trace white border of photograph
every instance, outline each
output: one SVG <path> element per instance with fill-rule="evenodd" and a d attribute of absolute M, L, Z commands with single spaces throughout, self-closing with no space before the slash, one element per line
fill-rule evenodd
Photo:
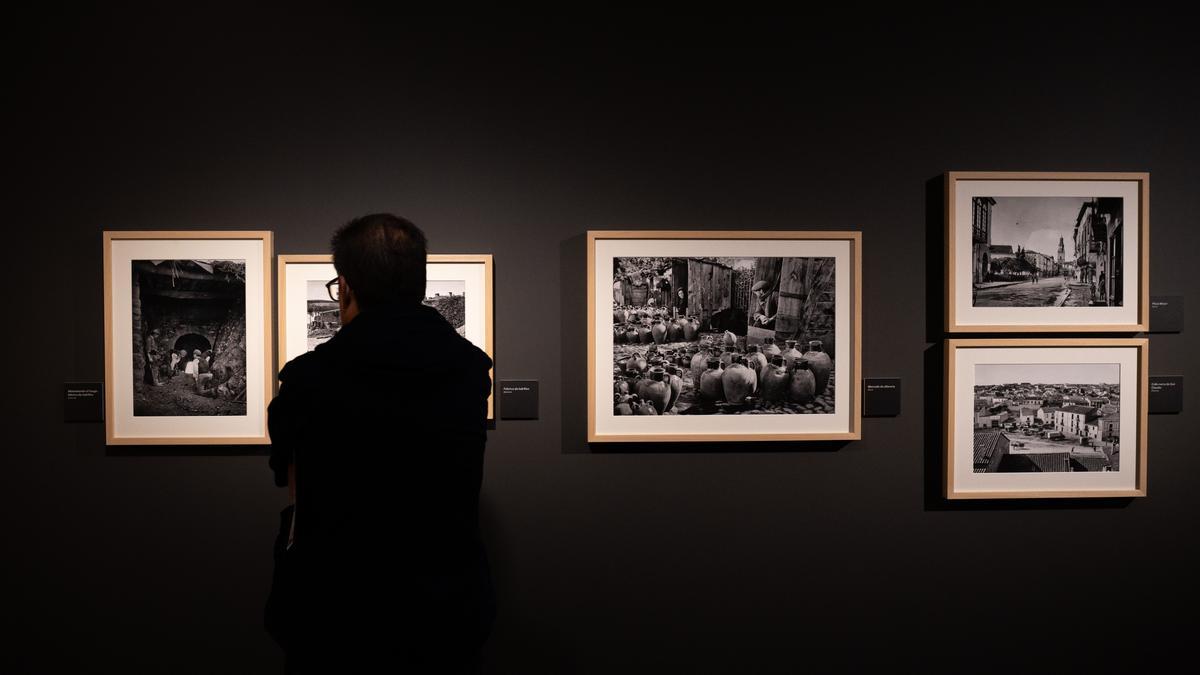
<path fill-rule="evenodd" d="M 266 409 L 273 392 L 270 351 L 272 342 L 270 317 L 272 236 L 268 231 L 105 231 L 104 236 L 105 269 L 106 379 L 106 441 L 109 445 L 238 444 L 269 444 L 266 424 Z M 234 416 L 133 416 L 132 261 L 147 259 L 211 259 L 244 260 L 246 267 L 246 414 Z"/>
<path fill-rule="evenodd" d="M 279 370 L 288 361 L 307 352 L 307 281 L 325 282 L 338 276 L 329 254 L 312 255 L 282 255 L 278 256 L 279 274 Z M 492 351 L 493 339 L 492 304 L 492 255 L 429 254 L 427 258 L 426 274 L 428 280 L 461 280 L 465 283 L 466 303 L 466 338 L 494 358 Z M 488 420 L 494 419 L 493 407 L 495 384 L 493 377 L 493 393 L 488 402 Z"/>
<path fill-rule="evenodd" d="M 589 442 L 690 441 L 855 440 L 860 438 L 861 396 L 857 382 L 860 376 L 861 232 L 661 232 L 589 231 Z M 835 413 L 815 415 L 743 415 L 615 416 L 610 395 L 613 390 L 612 271 L 615 257 L 835 257 L 835 341 L 838 357 L 834 364 Z"/>
<path fill-rule="evenodd" d="M 953 499 L 1144 496 L 1146 482 L 1146 404 L 1148 377 L 1146 372 L 1148 340 L 1141 338 L 1082 338 L 1078 339 L 948 340 L 946 350 L 946 463 L 945 494 Z M 1118 364 L 1120 368 L 1120 433 L 1121 461 L 1116 472 L 973 473 L 975 366 L 982 364 L 1038 364 L 1060 364 Z"/>
<path fill-rule="evenodd" d="M 951 172 L 946 174 L 947 282 L 947 332 L 1094 332 L 1139 331 L 1148 330 L 1148 189 L 1149 175 L 1144 173 L 1086 173 L 1074 174 L 1023 172 Z M 1003 197 L 1119 197 L 1123 199 L 1123 307 L 975 307 L 972 303 L 971 229 L 972 225 L 971 199 L 978 196 Z"/>

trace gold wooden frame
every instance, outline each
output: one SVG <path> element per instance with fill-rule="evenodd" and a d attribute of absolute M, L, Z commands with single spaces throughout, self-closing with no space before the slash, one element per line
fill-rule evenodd
<path fill-rule="evenodd" d="M 947 339 L 944 355 L 944 403 L 943 442 L 945 471 L 943 477 L 943 494 L 949 500 L 976 499 L 1140 497 L 1147 495 L 1148 381 L 1148 352 L 1149 340 L 1145 338 L 1041 338 L 1035 339 L 998 338 L 994 339 Z M 983 348 L 1085 348 L 1089 347 L 1125 347 L 1138 349 L 1137 389 L 1135 417 L 1137 428 L 1133 434 L 1137 447 L 1135 485 L 1133 489 L 1118 490 L 1012 491 L 959 491 L 953 483 L 956 458 L 954 443 L 955 417 L 955 354 L 958 349 Z"/>
<path fill-rule="evenodd" d="M 1149 330 L 1149 173 L 1143 172 L 974 172 L 953 171 L 945 173 L 945 189 L 944 218 L 946 235 L 945 262 L 945 330 L 950 333 L 984 333 L 1049 332 L 1080 333 L 1111 332 L 1144 332 Z M 1128 324 L 958 324 L 956 314 L 956 289 L 955 246 L 957 225 L 955 215 L 957 182 L 974 180 L 1041 181 L 1093 181 L 1136 182 L 1138 186 L 1139 231 L 1137 235 L 1139 261 L 1137 303 L 1137 322 Z"/>
<path fill-rule="evenodd" d="M 493 256 L 489 254 L 427 254 L 427 264 L 482 264 L 484 268 L 484 350 L 494 361 L 493 284 Z M 281 370 L 286 362 L 286 310 L 287 304 L 285 276 L 285 269 L 287 264 L 332 264 L 332 254 L 282 254 L 277 256 L 278 300 L 277 322 L 278 326 L 277 370 Z M 496 387 L 493 368 L 489 372 L 492 382 L 492 392 L 487 401 L 487 420 L 494 420 L 494 403 Z"/>
<path fill-rule="evenodd" d="M 270 443 L 266 428 L 267 408 L 273 395 L 272 323 L 271 319 L 273 283 L 273 233 L 269 231 L 232 231 L 103 231 L 104 261 L 104 289 L 105 363 L 105 424 L 107 445 L 261 445 Z M 116 437 L 114 431 L 115 420 L 113 414 L 115 397 L 113 352 L 115 341 L 112 313 L 113 308 L 112 285 L 112 242 L 120 240 L 196 240 L 200 239 L 259 240 L 263 242 L 263 335 L 264 343 L 263 402 L 262 406 L 263 432 L 260 436 L 238 437 L 181 436 L 177 437 Z"/>
<path fill-rule="evenodd" d="M 601 230 L 587 232 L 587 290 L 588 372 L 587 382 L 588 418 L 588 442 L 681 442 L 846 441 L 861 439 L 862 401 L 861 395 L 862 319 L 862 233 L 858 231 L 679 231 Z M 773 434 L 597 434 L 595 428 L 595 366 L 596 362 L 595 243 L 602 239 L 715 239 L 738 240 L 770 239 L 791 240 L 842 240 L 850 242 L 850 277 L 852 285 L 850 292 L 851 339 L 849 384 L 850 390 L 850 429 L 845 432 L 828 432 Z"/>

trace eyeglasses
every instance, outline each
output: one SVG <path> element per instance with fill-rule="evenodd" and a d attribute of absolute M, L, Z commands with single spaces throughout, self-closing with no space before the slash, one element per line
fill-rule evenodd
<path fill-rule="evenodd" d="M 334 278 L 326 283 L 325 287 L 330 298 L 334 301 L 339 301 L 339 278 Z"/>

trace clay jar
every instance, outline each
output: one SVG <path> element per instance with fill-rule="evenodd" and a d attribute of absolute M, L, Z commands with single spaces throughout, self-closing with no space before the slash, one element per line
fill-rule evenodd
<path fill-rule="evenodd" d="M 687 322 L 684 324 L 683 329 L 684 339 L 688 341 L 692 341 L 696 340 L 699 334 L 699 325 L 697 321 L 694 317 L 687 317 Z"/>
<path fill-rule="evenodd" d="M 782 356 L 776 356 L 763 372 L 759 388 L 762 398 L 768 401 L 775 402 L 785 399 L 788 395 L 788 391 L 791 378 Z"/>
<path fill-rule="evenodd" d="M 795 362 L 791 375 L 791 381 L 789 385 L 789 399 L 797 403 L 809 403 L 813 401 L 816 393 L 816 380 L 807 360 L 801 359 Z"/>
<path fill-rule="evenodd" d="M 672 389 L 669 383 L 665 379 L 665 370 L 661 367 L 650 368 L 649 377 L 639 381 L 637 387 L 637 393 L 645 403 L 652 404 L 659 415 L 665 412 L 671 399 Z"/>
<path fill-rule="evenodd" d="M 637 327 L 639 342 L 643 344 L 648 344 L 654 341 L 649 327 L 643 324 Z"/>
<path fill-rule="evenodd" d="M 624 376 L 621 368 L 614 368 L 614 393 L 617 394 L 624 395 L 629 393 L 629 385 L 628 381 Z"/>
<path fill-rule="evenodd" d="M 651 331 L 652 338 L 655 344 L 664 344 L 667 340 L 668 329 L 661 319 L 655 319 L 652 326 Z"/>
<path fill-rule="evenodd" d="M 723 368 L 726 368 L 733 363 L 734 352 L 725 348 L 717 348 L 721 350 L 717 355 L 720 360 Z"/>
<path fill-rule="evenodd" d="M 671 366 L 667 368 L 667 375 L 666 379 L 671 389 L 671 396 L 667 405 L 667 410 L 673 410 L 678 400 L 683 388 L 683 383 L 682 370 L 676 366 Z"/>
<path fill-rule="evenodd" d="M 624 328 L 625 332 L 625 342 L 632 344 L 638 343 L 639 339 L 638 333 L 635 327 L 631 324 L 627 324 Z"/>
<path fill-rule="evenodd" d="M 625 332 L 623 327 L 618 326 L 614 326 L 613 331 L 613 338 L 614 344 L 619 344 L 625 342 Z"/>
<path fill-rule="evenodd" d="M 797 342 L 796 340 L 786 340 L 787 349 L 782 354 L 785 364 L 789 370 L 793 369 L 796 360 L 802 358 L 803 354 L 796 348 Z"/>
<path fill-rule="evenodd" d="M 736 355 L 729 367 L 725 369 L 721 379 L 723 392 L 725 399 L 728 403 L 739 405 L 743 404 L 748 396 L 754 393 L 757 387 L 757 373 L 746 365 L 741 355 Z"/>
<path fill-rule="evenodd" d="M 668 339 L 672 342 L 679 342 L 684 340 L 684 334 L 683 327 L 679 319 L 670 323 L 668 330 Z"/>
<path fill-rule="evenodd" d="M 616 395 L 614 401 L 614 415 L 620 416 L 625 415 L 633 415 L 633 409 L 629 402 L 630 397 L 626 396 Z"/>
<path fill-rule="evenodd" d="M 634 415 L 659 415 L 653 404 L 641 400 L 640 397 L 635 395 L 631 399 Z"/>
<path fill-rule="evenodd" d="M 727 330 L 724 334 L 723 340 L 725 345 L 727 349 L 731 349 L 737 346 L 737 336 L 732 332 Z"/>
<path fill-rule="evenodd" d="M 647 363 L 645 358 L 641 355 L 635 352 L 624 362 L 624 368 L 627 373 L 639 373 L 645 370 Z"/>
<path fill-rule="evenodd" d="M 706 360 L 707 368 L 700 377 L 699 384 L 699 389 L 701 397 L 709 400 L 716 401 L 723 397 L 722 376 L 723 372 L 719 358 L 711 357 Z"/>
<path fill-rule="evenodd" d="M 761 374 L 764 369 L 768 366 L 769 362 L 768 358 L 760 352 L 758 345 L 749 345 L 746 349 L 745 361 L 746 365 L 757 373 Z"/>
<path fill-rule="evenodd" d="M 694 386 L 698 386 L 701 377 L 707 367 L 707 362 L 710 356 L 708 350 L 698 350 L 692 357 L 689 364 L 689 367 Z"/>
<path fill-rule="evenodd" d="M 832 368 L 832 358 L 822 350 L 822 341 L 812 339 L 809 343 L 809 350 L 803 354 L 803 358 L 810 363 L 816 382 L 816 394 L 820 395 L 826 390 Z"/>
<path fill-rule="evenodd" d="M 776 345 L 773 337 L 764 338 L 764 342 L 761 350 L 769 359 L 776 355 L 780 355 L 782 352 L 778 346 Z"/>

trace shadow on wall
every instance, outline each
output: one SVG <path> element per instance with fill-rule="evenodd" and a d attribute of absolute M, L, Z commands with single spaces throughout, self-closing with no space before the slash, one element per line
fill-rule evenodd
<path fill-rule="evenodd" d="M 944 177 L 940 175 L 927 180 L 925 184 L 926 260 L 926 332 L 928 345 L 925 350 L 923 367 L 924 387 L 923 395 L 924 461 L 924 506 L 926 511 L 944 511 L 1086 509 L 1124 508 L 1133 502 L 1133 498 L 1025 499 L 949 500 L 944 497 L 945 465 L 945 424 L 949 423 L 944 419 L 946 390 L 945 373 L 945 341 L 949 336 L 945 331 L 946 276 L 945 195 Z M 1023 335 L 1019 337 L 1046 337 L 1042 335 Z"/>

